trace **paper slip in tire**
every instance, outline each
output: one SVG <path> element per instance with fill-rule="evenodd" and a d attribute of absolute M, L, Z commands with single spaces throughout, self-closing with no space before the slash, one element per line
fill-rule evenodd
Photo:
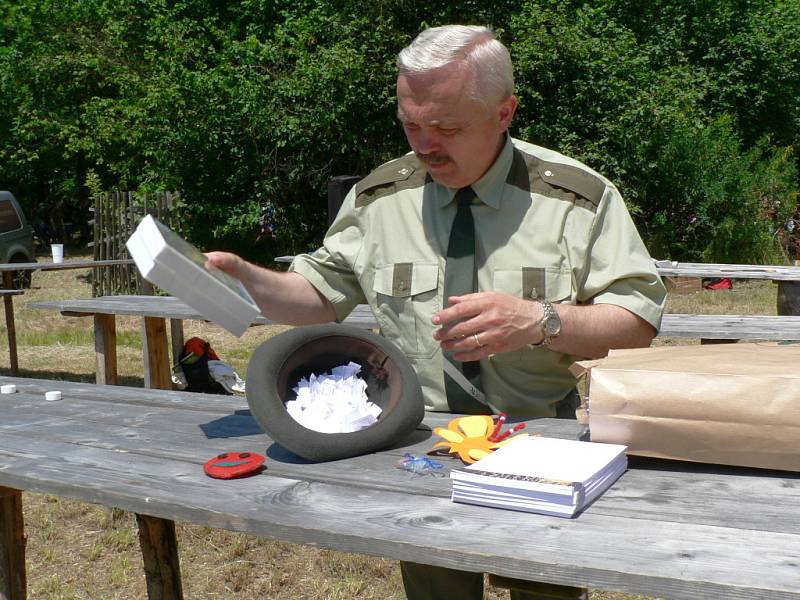
<path fill-rule="evenodd" d="M 237 337 L 241 336 L 260 313 L 256 304 L 241 282 L 218 269 L 206 269 L 206 258 L 202 252 L 148 214 L 142 220 L 126 243 L 127 248 L 143 277 L 147 280 L 175 296 L 200 313 L 207 319 L 221 326 Z"/>

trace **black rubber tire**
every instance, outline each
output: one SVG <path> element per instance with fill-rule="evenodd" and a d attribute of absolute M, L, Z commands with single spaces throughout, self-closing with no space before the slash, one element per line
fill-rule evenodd
<path fill-rule="evenodd" d="M 249 406 L 256 421 L 273 440 L 298 456 L 317 462 L 334 460 L 370 453 L 394 445 L 413 433 L 424 417 L 424 405 L 421 388 L 412 365 L 400 350 L 385 339 L 364 329 L 338 324 L 327 324 L 295 328 L 269 339 L 256 349 L 248 365 L 246 389 Z M 356 432 L 328 434 L 307 429 L 293 419 L 286 410 L 285 402 L 294 398 L 293 389 L 301 377 L 314 373 L 320 374 L 352 360 L 363 366 L 359 375 L 366 380 L 368 398 L 384 410 L 375 424 Z"/>

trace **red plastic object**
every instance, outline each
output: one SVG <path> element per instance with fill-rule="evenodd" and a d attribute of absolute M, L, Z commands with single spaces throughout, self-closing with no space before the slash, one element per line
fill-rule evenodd
<path fill-rule="evenodd" d="M 229 479 L 241 477 L 259 472 L 262 467 L 266 457 L 254 452 L 227 452 L 219 455 L 205 463 L 204 468 L 205 473 L 212 478 Z"/>
<path fill-rule="evenodd" d="M 730 289 L 734 288 L 732 282 L 730 278 L 717 278 L 707 283 L 702 286 L 706 289 L 717 290 Z"/>

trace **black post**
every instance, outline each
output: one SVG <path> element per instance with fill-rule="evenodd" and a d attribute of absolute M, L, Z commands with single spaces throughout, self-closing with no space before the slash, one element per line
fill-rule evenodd
<path fill-rule="evenodd" d="M 361 178 L 357 176 L 343 175 L 329 178 L 328 183 L 328 227 L 333 222 L 347 194 L 350 190 Z"/>

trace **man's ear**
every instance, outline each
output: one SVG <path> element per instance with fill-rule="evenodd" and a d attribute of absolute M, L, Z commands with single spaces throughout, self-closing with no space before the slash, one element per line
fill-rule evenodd
<path fill-rule="evenodd" d="M 500 132 L 505 132 L 508 128 L 513 118 L 518 105 L 518 100 L 513 94 L 500 103 L 497 111 L 498 119 L 498 125 Z"/>

